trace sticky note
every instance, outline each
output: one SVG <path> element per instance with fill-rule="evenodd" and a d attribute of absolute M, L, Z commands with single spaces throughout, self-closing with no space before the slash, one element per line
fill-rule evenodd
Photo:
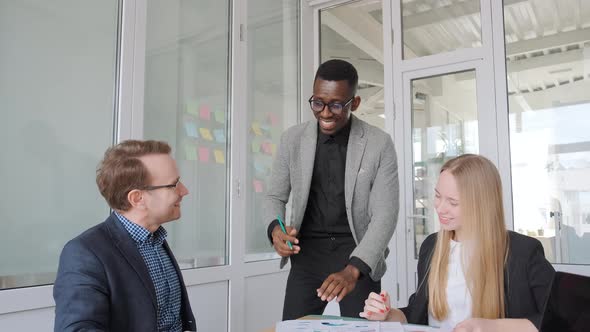
<path fill-rule="evenodd" d="M 260 180 L 254 179 L 253 182 L 254 190 L 256 193 L 260 193 L 263 192 L 263 184 Z"/>
<path fill-rule="evenodd" d="M 225 156 L 222 150 L 215 149 L 214 151 L 214 155 L 216 163 L 220 164 L 224 164 L 225 162 Z"/>
<path fill-rule="evenodd" d="M 262 135 L 262 132 L 258 123 L 259 122 L 253 122 L 251 126 L 252 129 L 255 134 L 255 135 L 260 136 Z"/>
<path fill-rule="evenodd" d="M 223 111 L 217 111 L 213 113 L 216 121 L 220 123 L 225 123 L 225 112 Z"/>
<path fill-rule="evenodd" d="M 199 109 L 199 115 L 201 119 L 206 120 L 210 120 L 210 107 L 207 105 L 201 105 L 201 107 Z"/>
<path fill-rule="evenodd" d="M 187 121 L 189 122 L 185 122 L 184 124 L 186 135 L 190 137 L 197 138 L 199 137 L 195 123 L 191 121 Z"/>
<path fill-rule="evenodd" d="M 270 143 L 271 150 L 271 154 L 274 155 L 276 154 L 277 149 L 277 145 L 273 143 Z"/>
<path fill-rule="evenodd" d="M 273 126 L 276 126 L 278 123 L 278 116 L 276 114 L 272 113 L 268 113 L 267 115 L 267 119 L 269 123 Z"/>
<path fill-rule="evenodd" d="M 265 143 L 262 143 L 261 148 L 264 153 L 270 155 L 272 155 L 272 150 L 271 143 L 267 142 L 263 142 Z"/>
<path fill-rule="evenodd" d="M 200 147 L 198 148 L 199 160 L 200 162 L 207 163 L 209 162 L 209 149 L 206 147 Z"/>
<path fill-rule="evenodd" d="M 214 129 L 213 132 L 215 139 L 218 143 L 225 143 L 225 137 L 224 130 L 222 129 Z"/>
<path fill-rule="evenodd" d="M 254 168 L 257 176 L 262 177 L 269 175 L 268 174 L 269 168 L 262 164 L 260 161 L 256 160 L 255 160 L 254 164 Z"/>
<path fill-rule="evenodd" d="M 257 153 L 260 152 L 260 143 L 257 141 L 252 141 L 251 146 L 251 150 L 253 153 Z"/>
<path fill-rule="evenodd" d="M 185 156 L 186 160 L 197 160 L 197 154 L 196 150 L 194 146 L 186 145 L 184 147 L 185 152 Z"/>
<path fill-rule="evenodd" d="M 188 101 L 186 105 L 186 112 L 190 114 L 197 115 L 198 115 L 198 107 L 197 103 L 193 101 Z"/>
<path fill-rule="evenodd" d="M 202 137 L 206 140 L 211 141 L 213 140 L 213 138 L 209 129 L 207 128 L 199 128 L 199 132 Z"/>

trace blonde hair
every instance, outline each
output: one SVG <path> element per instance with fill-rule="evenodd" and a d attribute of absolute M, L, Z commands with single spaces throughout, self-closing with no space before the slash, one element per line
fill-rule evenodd
<path fill-rule="evenodd" d="M 465 154 L 447 161 L 441 169 L 441 173 L 446 171 L 453 175 L 458 187 L 462 224 L 463 261 L 467 264 L 465 277 L 472 301 L 472 317 L 477 318 L 496 319 L 505 317 L 504 288 L 504 268 L 509 246 L 502 202 L 502 191 L 499 173 L 491 161 L 479 155 Z M 449 314 L 446 291 L 450 246 L 450 242 L 455 232 L 441 229 L 438 233 L 434 251 L 429 267 L 428 282 L 429 310 L 437 320 L 444 320 Z"/>

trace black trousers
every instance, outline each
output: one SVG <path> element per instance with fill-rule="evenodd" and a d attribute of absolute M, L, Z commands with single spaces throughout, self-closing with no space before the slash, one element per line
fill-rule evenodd
<path fill-rule="evenodd" d="M 356 246 L 353 237 L 337 237 L 335 238 L 322 238 L 300 239 L 301 250 L 299 254 L 291 256 L 291 269 L 288 277 L 283 312 L 283 320 L 296 319 L 308 315 L 321 315 L 328 303 L 317 296 L 317 290 L 331 273 L 339 272 L 347 265 L 350 255 Z M 380 281 L 374 281 L 368 276 L 361 276 L 352 292 L 346 295 L 343 300 L 339 303 L 341 316 L 348 317 L 359 317 L 359 313 L 363 311 L 364 303 L 370 292 L 380 292 L 381 286 Z"/>

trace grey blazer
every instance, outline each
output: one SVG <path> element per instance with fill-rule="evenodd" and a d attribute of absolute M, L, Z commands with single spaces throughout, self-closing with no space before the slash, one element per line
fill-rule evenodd
<path fill-rule="evenodd" d="M 352 115 L 352 122 L 347 151 L 345 171 L 345 204 L 349 225 L 357 246 L 351 255 L 359 258 L 371 268 L 371 279 L 378 281 L 386 271 L 385 260 L 389 252 L 387 246 L 395 229 L 399 207 L 399 189 L 396 152 L 390 136 L 378 128 L 372 126 Z M 277 215 L 285 216 L 286 205 L 290 195 L 292 200 L 292 211 L 289 224 L 299 231 L 305 213 L 312 178 L 317 138 L 317 119 L 291 127 L 283 133 L 274 163 L 268 191 L 265 200 L 265 221 L 269 222 L 276 219 Z M 280 265 L 281 269 L 286 263 L 288 258 L 282 258 Z"/>

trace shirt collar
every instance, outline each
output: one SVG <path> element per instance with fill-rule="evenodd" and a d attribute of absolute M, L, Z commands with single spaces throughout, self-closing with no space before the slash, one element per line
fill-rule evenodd
<path fill-rule="evenodd" d="M 115 211 L 114 213 L 130 235 L 133 240 L 138 244 L 143 244 L 147 242 L 156 245 L 161 245 L 167 237 L 167 232 L 161 225 L 152 235 L 148 230 L 141 226 L 131 221 L 122 215 Z"/>
<path fill-rule="evenodd" d="M 337 144 L 343 145 L 347 145 L 351 129 L 351 126 L 353 119 L 351 115 L 349 119 L 345 126 L 333 135 L 329 135 L 322 133 L 319 127 L 319 122 L 318 125 L 318 142 L 325 144 L 332 138 Z"/>

